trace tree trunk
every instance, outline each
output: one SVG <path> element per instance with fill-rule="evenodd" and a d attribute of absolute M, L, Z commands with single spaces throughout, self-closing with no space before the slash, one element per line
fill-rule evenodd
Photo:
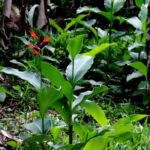
<path fill-rule="evenodd" d="M 48 15 L 47 11 L 47 7 L 50 3 L 50 0 L 41 0 L 40 5 L 40 11 L 38 17 L 37 24 L 37 28 L 40 29 L 45 28 L 48 32 L 48 26 L 46 25 L 49 25 Z"/>

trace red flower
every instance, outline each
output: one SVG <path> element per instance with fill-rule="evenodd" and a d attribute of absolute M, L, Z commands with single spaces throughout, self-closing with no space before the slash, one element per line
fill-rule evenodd
<path fill-rule="evenodd" d="M 37 39 L 39 38 L 37 36 L 32 29 L 29 30 L 29 31 L 32 36 Z"/>
<path fill-rule="evenodd" d="M 33 48 L 35 48 L 35 46 L 33 46 L 29 44 L 28 43 L 28 47 Z"/>
<path fill-rule="evenodd" d="M 32 53 L 36 54 L 38 56 L 42 55 L 41 54 L 35 50 L 32 50 Z"/>
<path fill-rule="evenodd" d="M 37 45 L 34 45 L 34 46 L 30 44 L 28 44 L 28 47 L 32 48 L 33 49 L 35 50 L 32 50 L 32 53 L 37 54 L 35 55 L 40 56 L 40 52 L 43 47 L 44 47 L 45 43 L 46 43 L 51 40 L 50 39 L 50 38 L 47 34 L 47 36 L 40 44 L 38 41 Z M 30 32 L 30 34 L 35 38 L 38 40 L 39 39 L 32 29 L 28 31 Z M 38 53 L 38 51 L 39 51 L 39 52 Z"/>
<path fill-rule="evenodd" d="M 42 42 L 41 45 L 48 42 L 49 40 L 50 42 L 50 39 L 48 35 L 47 36 Z"/>

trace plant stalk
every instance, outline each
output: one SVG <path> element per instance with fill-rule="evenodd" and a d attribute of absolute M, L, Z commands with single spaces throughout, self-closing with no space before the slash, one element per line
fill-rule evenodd
<path fill-rule="evenodd" d="M 72 144 L 73 140 L 73 135 L 72 137 L 73 133 L 73 125 L 69 125 L 69 144 Z M 71 114 L 71 116 L 72 116 L 72 115 Z"/>
<path fill-rule="evenodd" d="M 72 98 L 70 102 L 70 118 L 69 131 L 69 144 L 72 144 L 73 140 L 73 131 L 72 118 L 72 106 L 74 91 L 74 57 L 72 60 L 72 81 L 71 81 L 73 93 L 72 94 Z"/>
<path fill-rule="evenodd" d="M 40 90 L 42 87 L 42 72 L 41 74 L 42 68 L 42 61 L 43 53 L 44 49 L 41 49 L 41 53 L 40 62 Z M 41 116 L 42 120 L 42 134 L 45 134 L 45 130 L 44 121 L 44 116 Z"/>
<path fill-rule="evenodd" d="M 45 130 L 44 121 L 44 117 L 42 117 L 42 134 L 45 134 Z"/>

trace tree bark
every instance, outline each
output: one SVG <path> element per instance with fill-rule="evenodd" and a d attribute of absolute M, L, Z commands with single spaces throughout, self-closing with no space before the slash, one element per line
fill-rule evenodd
<path fill-rule="evenodd" d="M 49 24 L 47 12 L 47 7 L 50 3 L 50 0 L 41 0 L 40 5 L 40 11 L 38 17 L 37 23 L 37 27 L 38 29 L 42 29 L 44 27 L 48 24 Z"/>
<path fill-rule="evenodd" d="M 10 18 L 11 8 L 12 4 L 12 0 L 5 0 L 4 3 L 3 12 L 3 16 Z"/>

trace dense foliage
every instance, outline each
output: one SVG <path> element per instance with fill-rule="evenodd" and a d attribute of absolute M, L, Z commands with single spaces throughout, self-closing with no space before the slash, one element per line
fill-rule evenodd
<path fill-rule="evenodd" d="M 4 130 L 18 137 L 6 142 L 9 149 L 38 150 L 111 150 L 150 150 L 150 137 L 149 118 L 148 120 L 150 98 L 148 78 L 146 44 L 148 7 L 149 0 L 134 0 L 136 12 L 129 14 L 129 3 L 124 0 L 104 0 L 99 7 L 95 7 L 99 2 L 95 0 L 94 2 L 81 0 L 76 2 L 63 0 L 58 2 L 52 1 L 49 20 L 51 27 L 49 32 L 45 32 L 36 28 L 34 23 L 39 5 L 31 5 L 28 18 L 30 29 L 29 33 L 25 36 L 13 35 L 9 43 L 9 49 L 5 51 L 1 47 L 0 56 L 1 60 L 0 73 L 0 107 L 2 111 L 4 106 L 8 105 L 7 111 L 8 115 L 0 118 L 0 131 Z M 17 109 L 13 110 L 11 106 L 12 102 L 17 104 Z M 56 18 L 62 15 L 62 21 L 58 23 Z M 6 149 L 2 145 L 0 139 L 0 149 Z M 63 9 L 64 13 L 60 14 Z"/>

